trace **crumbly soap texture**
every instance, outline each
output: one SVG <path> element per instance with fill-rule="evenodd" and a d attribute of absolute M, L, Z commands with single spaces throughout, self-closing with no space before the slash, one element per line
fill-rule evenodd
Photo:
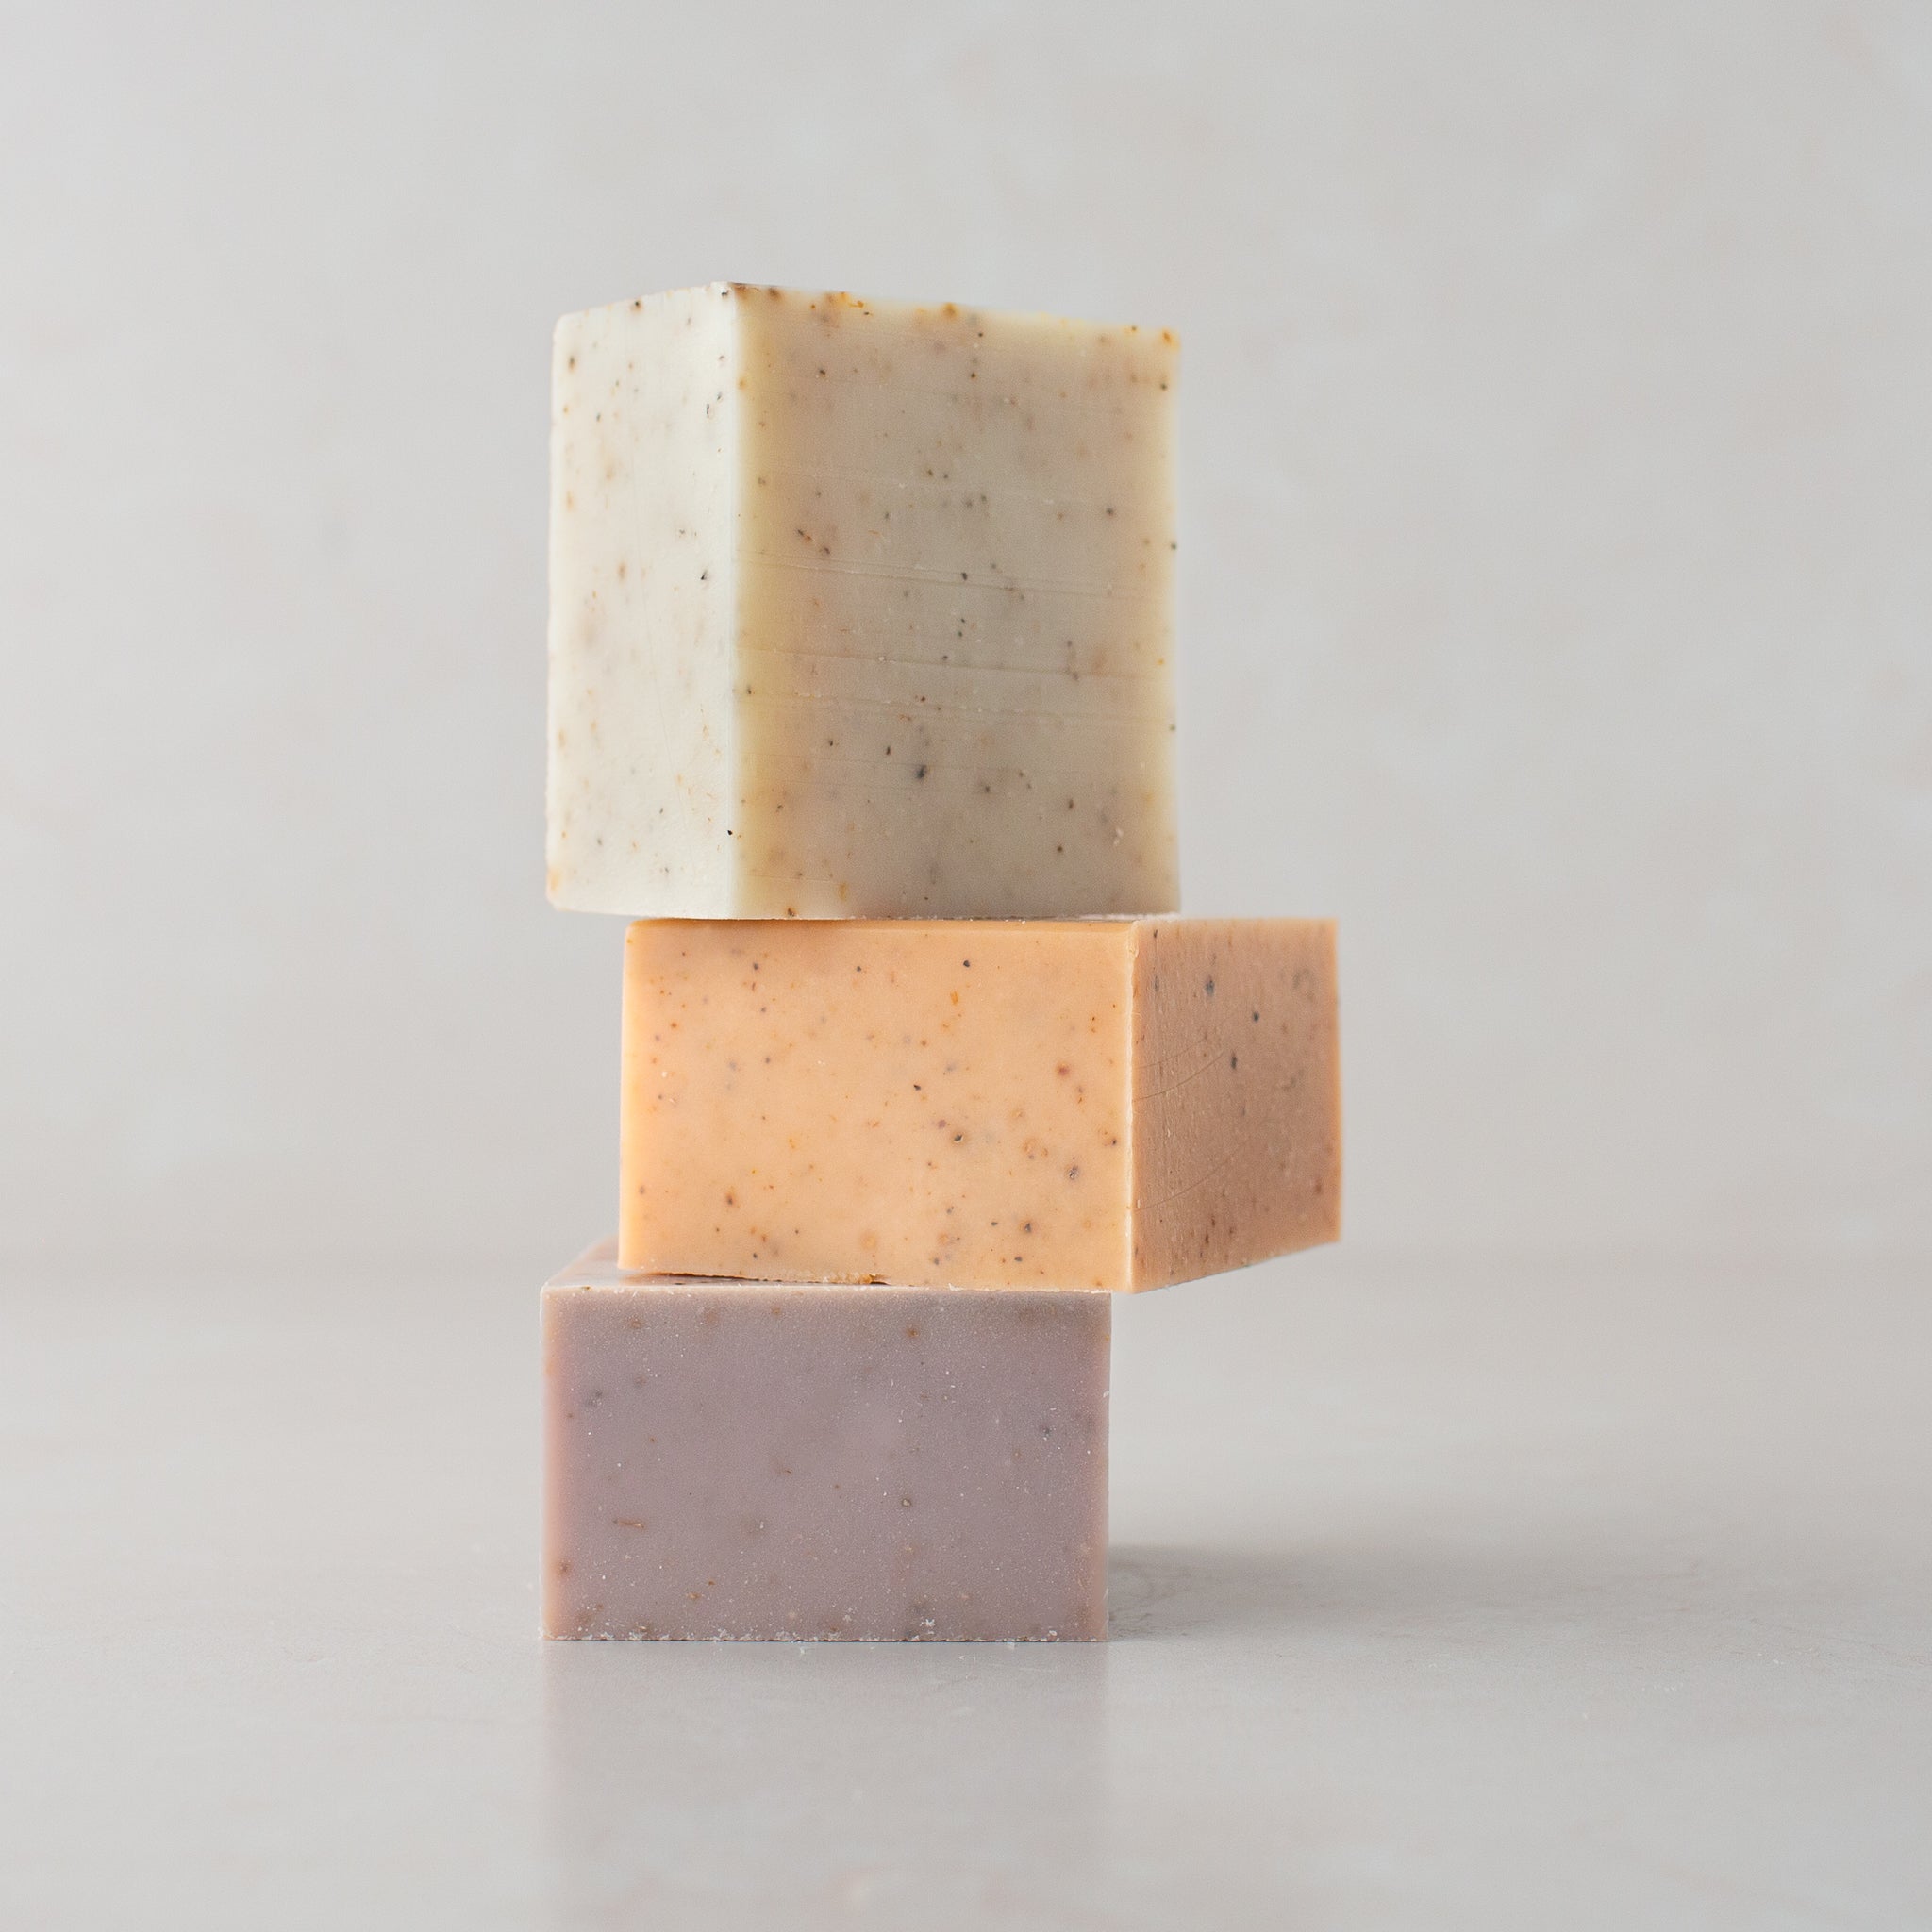
<path fill-rule="evenodd" d="M 721 282 L 565 316 L 555 333 L 551 455 L 547 893 L 558 908 L 625 916 L 618 1229 L 542 1289 L 543 1513 L 541 1629 L 549 1638 L 1049 1641 L 1105 1638 L 1108 1358 L 1114 1293 L 1172 1285 L 1339 1238 L 1342 1181 L 1336 931 L 1324 919 L 1178 919 L 1174 636 L 1175 341 L 1170 331 Z"/>
<path fill-rule="evenodd" d="M 1165 912 L 1179 904 L 1174 803 L 1173 406 L 1177 347 L 1167 332 L 720 284 L 568 316 L 555 339 L 550 566 L 548 881 L 553 903 L 573 909 L 669 917 L 996 917 Z"/>
<path fill-rule="evenodd" d="M 1064 1291 L 986 1296 L 874 1286 L 836 1288 L 641 1276 L 616 1269 L 608 1242 L 558 1275 L 542 1292 L 543 1391 L 546 1469 L 542 1617 L 545 1633 L 562 1637 L 1001 1640 L 1091 1639 L 1105 1634 L 1109 1297 Z"/>
<path fill-rule="evenodd" d="M 1340 1111 L 1333 928 L 1326 921 L 640 922 L 627 933 L 623 1042 L 619 1258 L 628 1267 L 667 1273 L 993 1289 L 1152 1289 L 1336 1239 L 1340 1202 Z"/>

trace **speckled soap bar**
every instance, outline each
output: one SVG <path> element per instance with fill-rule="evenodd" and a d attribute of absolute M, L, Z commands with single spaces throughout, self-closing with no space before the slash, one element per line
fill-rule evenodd
<path fill-rule="evenodd" d="M 627 932 L 623 1039 L 620 1251 L 625 1265 L 668 1272 L 820 1281 L 878 1280 L 983 1288 L 1154 1288 L 1337 1238 L 1341 1183 L 1339 1060 L 1334 926 L 1324 920 L 1171 921 L 637 923 Z"/>
<path fill-rule="evenodd" d="M 541 1296 L 544 1475 L 541 1628 L 551 1638 L 1015 1641 L 1105 1637 L 1109 1297 L 1090 1292 L 987 1293 L 881 1287 L 809 1288 L 763 1282 L 662 1279 L 620 1272 L 607 1241 L 549 1282 Z"/>
<path fill-rule="evenodd" d="M 724 284 L 653 296 L 563 318 L 555 338 L 549 626 L 548 892 L 564 908 L 676 917 L 1051 916 L 1171 911 L 1178 905 L 1173 744 L 1174 337 L 1164 331 Z"/>

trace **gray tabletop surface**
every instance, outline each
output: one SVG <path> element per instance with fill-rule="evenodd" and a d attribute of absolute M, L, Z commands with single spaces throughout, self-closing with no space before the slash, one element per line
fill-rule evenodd
<path fill-rule="evenodd" d="M 1086 1646 L 542 1645 L 535 1636 L 536 1283 L 567 1251 L 495 1261 L 157 1269 L 10 1264 L 0 1295 L 0 1924 L 9 1927 L 1911 1927 L 1932 1921 L 1932 1281 L 1906 1267 L 1362 1259 L 1342 1249 L 1116 1305 L 1111 1642 Z"/>

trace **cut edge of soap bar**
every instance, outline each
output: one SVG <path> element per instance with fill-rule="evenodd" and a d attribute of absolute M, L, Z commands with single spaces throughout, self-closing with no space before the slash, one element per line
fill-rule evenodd
<path fill-rule="evenodd" d="M 1035 314 L 715 282 L 581 311 L 558 321 L 553 360 L 545 890 L 558 908 L 651 918 L 1043 917 L 1162 914 L 1179 905 L 1174 754 L 1173 402 L 1179 351 L 1172 331 Z"/>
<path fill-rule="evenodd" d="M 735 486 L 741 433 L 739 393 L 725 372 L 736 367 L 737 306 L 700 287 L 561 317 L 553 337 L 547 641 L 546 896 L 561 909 L 629 912 L 640 899 L 728 917 L 734 898 L 728 837 L 736 778 L 732 719 Z M 625 463 L 614 453 L 647 436 L 656 460 Z M 676 636 L 677 651 L 638 649 L 638 639 Z"/>
<path fill-rule="evenodd" d="M 1341 1208 L 1341 1104 L 1335 921 L 1323 919 L 1189 919 L 1134 923 L 1133 1290 L 1158 1288 L 1226 1271 L 1340 1240 Z"/>
<path fill-rule="evenodd" d="M 540 1629 L 545 1638 L 817 1641 L 1066 1641 L 1107 1637 L 1107 1502 L 1110 1296 L 1089 1290 L 1023 1293 L 874 1285 L 826 1286 L 643 1275 L 618 1268 L 608 1240 L 552 1278 L 541 1292 L 544 1467 Z"/>
<path fill-rule="evenodd" d="M 885 1278 L 1008 1291 L 1061 1284 L 1129 1292 L 1171 1285 L 1339 1239 L 1342 1162 L 1335 932 L 1332 920 L 1181 920 L 1025 922 L 636 922 L 626 934 L 618 1227 L 626 1266 L 825 1282 Z"/>

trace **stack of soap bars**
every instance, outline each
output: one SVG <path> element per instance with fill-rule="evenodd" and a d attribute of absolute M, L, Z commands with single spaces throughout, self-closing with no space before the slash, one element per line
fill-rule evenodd
<path fill-rule="evenodd" d="M 1336 1238 L 1340 1223 L 1340 1107 L 1333 925 L 1322 921 L 1176 919 L 1173 639 L 1174 337 L 1160 331 L 720 284 L 568 316 L 555 337 L 550 558 L 548 893 L 558 907 L 630 916 L 624 967 L 619 1229 L 542 1290 L 546 1474 L 541 1625 L 550 1637 L 929 1640 L 1093 1639 L 1105 1636 L 1110 1295 L 1173 1284 Z"/>

